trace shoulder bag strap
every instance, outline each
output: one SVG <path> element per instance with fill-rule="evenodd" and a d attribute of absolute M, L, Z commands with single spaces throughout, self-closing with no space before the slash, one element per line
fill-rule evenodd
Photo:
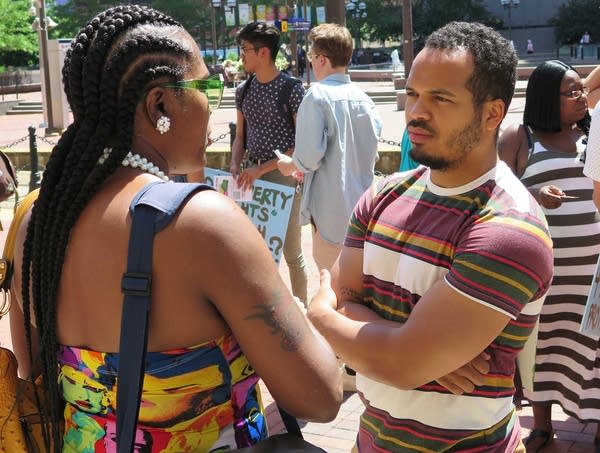
<path fill-rule="evenodd" d="M 247 79 L 241 87 L 240 98 L 240 109 L 243 115 L 243 102 L 250 87 L 254 78 L 256 77 L 254 73 L 247 78 Z M 247 150 L 247 143 L 246 139 L 247 133 L 247 121 L 245 117 L 244 118 L 243 142 L 244 152 Z"/>
<path fill-rule="evenodd" d="M 297 84 L 302 84 L 302 80 L 292 77 L 288 75 L 284 75 L 284 83 L 282 88 L 279 94 L 278 101 L 278 107 L 281 111 L 290 126 L 295 130 L 295 126 L 293 118 L 294 113 L 292 111 L 289 101 L 292 93 L 294 89 Z"/>
<path fill-rule="evenodd" d="M 194 192 L 213 188 L 204 184 L 168 183 L 157 182 L 147 185 L 136 195 L 130 207 L 132 222 L 129 245 L 127 269 L 122 278 L 121 289 L 124 295 L 122 311 L 119 353 L 119 363 L 127 366 L 119 366 L 117 382 L 117 447 L 119 453 L 129 453 L 133 451 L 144 373 L 148 333 L 148 315 L 150 307 L 152 282 L 152 258 L 154 236 L 168 224 L 184 201 Z"/>

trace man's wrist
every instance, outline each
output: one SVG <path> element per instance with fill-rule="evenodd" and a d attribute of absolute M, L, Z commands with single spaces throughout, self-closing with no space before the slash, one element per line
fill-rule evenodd
<path fill-rule="evenodd" d="M 315 325 L 319 324 L 320 325 L 326 324 L 326 319 L 330 316 L 337 312 L 332 306 L 324 301 L 319 300 L 318 297 L 314 297 L 308 305 L 307 313 L 309 318 Z"/>

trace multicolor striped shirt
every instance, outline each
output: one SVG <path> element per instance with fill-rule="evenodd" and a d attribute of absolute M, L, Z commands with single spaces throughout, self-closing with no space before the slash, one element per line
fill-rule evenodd
<path fill-rule="evenodd" d="M 465 395 L 454 395 L 434 381 L 413 390 L 401 390 L 357 374 L 357 386 L 366 408 L 361 418 L 357 444 L 360 452 L 383 452 L 416 451 L 420 452 L 461 451 L 495 452 L 514 451 L 519 441 L 520 429 L 513 405 L 515 359 L 535 325 L 552 277 L 552 246 L 545 220 L 537 203 L 502 161 L 497 166 L 479 178 L 461 187 L 451 188 L 437 187 L 430 179 L 430 170 L 425 167 L 394 175 L 380 183 L 379 190 L 366 192 L 355 208 L 345 242 L 346 246 L 363 249 L 363 303 L 382 317 L 403 324 L 427 290 L 441 279 L 469 299 L 506 315 L 511 319 L 501 334 L 485 349 L 491 356 L 490 369 L 484 384 Z"/>

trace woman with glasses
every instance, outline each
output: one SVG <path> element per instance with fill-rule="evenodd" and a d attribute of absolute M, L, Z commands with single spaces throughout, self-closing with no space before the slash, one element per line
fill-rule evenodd
<path fill-rule="evenodd" d="M 578 333 L 600 250 L 600 217 L 593 202 L 593 184 L 583 173 L 585 151 L 590 121 L 586 97 L 587 92 L 578 73 L 570 66 L 558 60 L 543 62 L 534 70 L 528 82 L 523 124 L 508 127 L 499 140 L 500 157 L 510 166 L 542 206 L 548 222 L 554 246 L 554 278 L 540 315 L 533 390 L 524 382 L 524 395 L 531 401 L 534 417 L 534 429 L 525 441 L 528 452 L 539 450 L 553 440 L 551 409 L 553 403 L 559 403 L 565 412 L 583 422 L 600 422 L 600 371 L 597 339 Z"/>
<path fill-rule="evenodd" d="M 20 228 L 16 244 L 11 319 L 13 339 L 22 375 L 35 377 L 41 373 L 49 404 L 46 415 L 52 419 L 64 418 L 64 431 L 53 425 L 54 451 L 115 451 L 118 371 L 133 364 L 119 358 L 123 293 L 138 297 L 144 288 L 125 290 L 139 275 L 126 274 L 132 218 L 129 211 L 132 200 L 152 185 L 167 190 L 171 174 L 188 174 L 204 166 L 210 110 L 219 106 L 223 82 L 207 78 L 209 73 L 193 38 L 173 19 L 152 9 L 133 4 L 107 9 L 80 30 L 64 60 L 63 81 L 74 119 L 52 152 L 35 205 Z M 267 436 L 266 418 L 258 385 L 259 374 L 280 406 L 299 418 L 321 421 L 334 419 L 342 398 L 341 378 L 333 351 L 312 328 L 288 291 L 260 234 L 239 206 L 215 191 L 205 190 L 189 195 L 166 228 L 156 234 L 153 245 L 148 339 L 139 417 L 134 438 L 140 452 L 190 452 L 223 451 L 252 445 Z"/>

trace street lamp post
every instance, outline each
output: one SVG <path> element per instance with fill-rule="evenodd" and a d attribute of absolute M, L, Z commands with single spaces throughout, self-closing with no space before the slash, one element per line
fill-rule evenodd
<path fill-rule="evenodd" d="M 412 13 L 411 0 L 403 0 L 402 9 L 403 7 L 403 46 L 404 68 L 404 76 L 407 78 L 411 68 L 413 60 L 413 44 Z"/>
<path fill-rule="evenodd" d="M 346 17 L 344 7 L 344 0 L 325 0 L 326 17 L 326 21 L 330 23 L 335 23 L 346 26 Z"/>
<path fill-rule="evenodd" d="M 217 45 L 216 22 L 216 18 L 215 9 L 221 6 L 221 0 L 212 0 L 212 7 L 210 8 L 211 26 L 211 32 L 213 52 L 213 60 L 214 58 L 213 64 L 217 63 Z"/>
<path fill-rule="evenodd" d="M 349 13 L 350 17 L 357 23 L 357 26 L 355 40 L 355 47 L 358 48 L 360 47 L 360 21 L 365 19 L 368 15 L 366 9 L 367 11 L 367 6 L 365 2 L 356 0 L 350 0 L 346 5 L 346 9 Z"/>
<path fill-rule="evenodd" d="M 60 128 L 55 128 L 54 119 L 52 108 L 52 96 L 49 69 L 48 46 L 48 29 L 56 25 L 52 19 L 46 16 L 45 0 L 32 0 L 31 6 L 29 10 L 30 14 L 35 17 L 32 28 L 38 32 L 39 47 L 40 69 L 43 80 L 44 94 L 44 101 L 43 105 L 45 122 L 45 130 L 46 134 L 60 131 Z"/>
<path fill-rule="evenodd" d="M 238 15 L 236 12 L 237 0 L 226 0 L 226 12 L 233 16 L 233 23 L 232 25 L 236 33 L 239 25 L 238 20 Z M 227 33 L 227 28 L 228 26 L 227 15 L 224 22 L 225 26 L 225 33 Z M 224 48 L 230 46 L 229 38 L 224 42 Z M 227 58 L 227 51 L 224 51 L 224 56 L 223 54 L 224 60 Z M 240 55 L 238 46 L 238 59 Z"/>
<path fill-rule="evenodd" d="M 512 20 L 511 13 L 512 9 L 518 7 L 520 2 L 519 0 L 501 0 L 501 4 L 504 8 L 504 9 L 508 10 L 508 33 L 509 41 L 513 42 L 512 41 Z"/>

